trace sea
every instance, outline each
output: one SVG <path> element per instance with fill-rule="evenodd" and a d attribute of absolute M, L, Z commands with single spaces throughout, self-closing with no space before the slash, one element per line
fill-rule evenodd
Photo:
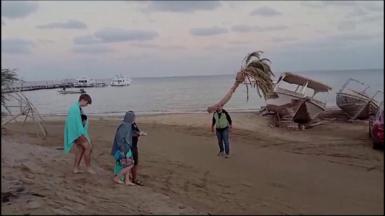
<path fill-rule="evenodd" d="M 142 78 L 132 78 L 131 86 L 121 87 L 85 88 L 86 92 L 92 97 L 92 104 L 84 109 L 87 114 L 96 115 L 121 115 L 127 111 L 132 110 L 139 114 L 178 113 L 202 113 L 206 112 L 207 107 L 215 103 L 221 99 L 234 83 L 235 74 L 230 75 L 196 76 L 172 77 Z M 352 78 L 364 82 L 371 87 L 367 90 L 369 94 L 374 94 L 378 88 L 384 92 L 384 70 L 372 69 L 365 70 L 346 70 L 298 72 L 295 73 L 326 84 L 332 87 L 332 91 L 324 98 L 328 107 L 336 107 L 336 94 L 348 78 Z M 43 115 L 65 115 L 70 105 L 78 100 L 79 94 L 69 94 L 63 95 L 58 93 L 58 89 L 49 89 L 23 92 Z M 249 89 L 249 98 L 247 101 L 245 85 L 240 85 L 230 101 L 226 104 L 225 109 L 231 112 L 238 112 L 255 111 L 266 105 L 264 99 L 259 97 L 255 89 Z M 383 101 L 383 93 L 376 99 Z M 276 73 L 276 80 L 281 73 Z"/>

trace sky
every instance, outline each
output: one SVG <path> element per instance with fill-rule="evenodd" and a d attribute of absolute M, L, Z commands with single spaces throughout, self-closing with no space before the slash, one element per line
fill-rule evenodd
<path fill-rule="evenodd" d="M 147 77 L 234 74 L 241 68 L 243 57 L 252 51 L 263 50 L 263 56 L 270 59 L 273 72 L 294 71 L 334 70 L 376 68 L 384 69 L 384 1 L 200 1 L 33 1 L 1 1 L 1 60 L 2 68 L 16 69 L 18 76 L 25 80 L 47 80 L 73 78 L 88 76 L 92 78 L 110 78 L 117 74 L 123 74 L 133 77 Z"/>

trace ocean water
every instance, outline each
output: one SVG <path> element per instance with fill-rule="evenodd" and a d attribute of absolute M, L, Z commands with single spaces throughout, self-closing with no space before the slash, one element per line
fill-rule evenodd
<path fill-rule="evenodd" d="M 220 75 L 216 76 L 175 77 L 159 78 L 133 78 L 132 85 L 125 87 L 85 88 L 86 92 L 92 96 L 93 104 L 85 108 L 85 112 L 89 114 L 102 114 L 119 115 L 129 110 L 133 110 L 138 114 L 161 113 L 198 112 L 206 112 L 206 108 L 220 100 L 233 84 L 235 75 Z M 336 93 L 348 78 L 353 78 L 363 81 L 371 86 L 368 92 L 371 93 L 378 89 L 384 90 L 384 70 L 346 70 L 344 71 L 323 71 L 301 72 L 297 74 L 322 82 L 332 87 L 333 89 L 326 99 L 329 107 L 336 106 L 335 101 Z M 23 92 L 39 110 L 40 114 L 50 114 L 61 115 L 66 114 L 68 108 L 72 103 L 78 99 L 79 95 L 75 94 L 62 95 L 58 93 L 59 88 L 49 90 L 40 90 L 27 92 Z M 255 89 L 249 89 L 250 96 L 248 102 L 246 99 L 246 87 L 242 84 L 235 93 L 225 108 L 230 111 L 246 111 L 255 110 L 265 105 L 264 100 L 258 96 Z M 380 95 L 378 100 L 383 100 L 383 94 Z M 276 79 L 280 73 L 276 73 Z"/>

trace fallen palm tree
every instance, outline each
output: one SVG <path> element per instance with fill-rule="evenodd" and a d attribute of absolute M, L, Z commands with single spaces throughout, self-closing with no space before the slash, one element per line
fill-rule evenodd
<path fill-rule="evenodd" d="M 320 93 L 329 93 L 332 88 L 320 82 L 295 74 L 286 72 L 281 75 L 275 84 L 272 79 L 274 76 L 269 64 L 270 60 L 266 58 L 261 58 L 262 51 L 257 51 L 247 55 L 244 59 L 241 69 L 237 72 L 234 84 L 220 101 L 214 105 L 208 107 L 207 110 L 210 113 L 214 112 L 218 107 L 223 106 L 230 100 L 233 94 L 240 84 L 245 84 L 247 89 L 247 101 L 249 97 L 249 86 L 255 88 L 259 96 L 264 98 L 266 105 L 264 111 L 268 112 L 265 114 L 274 115 L 274 125 L 279 127 L 283 123 L 296 123 L 298 127 L 302 129 L 308 127 L 312 127 L 321 124 L 321 122 L 315 122 L 315 120 L 321 112 L 326 111 L 326 102 L 317 98 Z M 296 90 L 284 88 L 284 83 L 291 85 L 296 85 Z"/>
<path fill-rule="evenodd" d="M 233 94 L 240 84 L 245 83 L 247 90 L 247 100 L 249 97 L 249 86 L 256 88 L 257 92 L 259 96 L 265 99 L 268 94 L 273 91 L 273 82 L 272 78 L 274 75 L 269 64 L 270 60 L 266 58 L 261 58 L 262 51 L 257 51 L 249 54 L 244 58 L 243 63 L 239 72 L 237 72 L 234 84 L 220 101 L 214 105 L 208 107 L 207 110 L 210 113 L 214 112 L 219 106 L 224 106 L 231 98 Z"/>

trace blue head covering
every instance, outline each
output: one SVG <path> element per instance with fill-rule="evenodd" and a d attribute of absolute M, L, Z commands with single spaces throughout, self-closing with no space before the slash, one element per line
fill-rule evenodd
<path fill-rule="evenodd" d="M 135 114 L 132 110 L 128 112 L 127 111 L 122 122 L 117 129 L 112 147 L 111 155 L 115 156 L 117 151 L 119 150 L 121 152 L 125 155 L 131 149 L 132 139 L 132 122 L 133 124 L 135 118 Z"/>

